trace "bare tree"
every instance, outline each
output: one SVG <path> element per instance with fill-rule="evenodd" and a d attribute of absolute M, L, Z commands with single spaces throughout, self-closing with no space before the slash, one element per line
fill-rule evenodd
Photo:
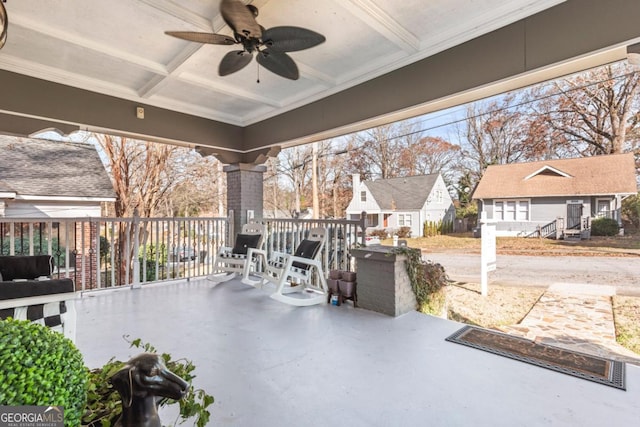
<path fill-rule="evenodd" d="M 162 201 L 166 199 L 168 192 L 174 185 L 174 178 L 173 173 L 175 169 L 170 167 L 176 155 L 183 150 L 173 146 L 137 141 L 111 135 L 97 134 L 93 137 L 104 154 L 106 162 L 106 167 L 111 176 L 114 189 L 116 193 L 115 211 L 116 217 L 131 217 L 137 214 L 144 217 L 151 217 L 159 207 Z M 115 237 L 114 246 L 120 255 L 116 259 L 121 261 L 117 267 L 119 274 L 119 282 L 124 284 L 127 274 L 132 275 L 134 262 L 138 255 L 133 245 L 126 244 L 137 239 L 144 246 L 147 239 L 147 234 L 143 227 L 134 227 L 121 224 Z"/>
<path fill-rule="evenodd" d="M 402 172 L 401 161 L 403 150 L 408 146 L 406 141 L 407 129 L 405 124 L 391 123 L 351 135 L 348 142 L 350 146 L 351 168 L 361 174 L 364 179 L 371 179 L 377 177 L 384 179 L 400 176 Z"/>
<path fill-rule="evenodd" d="M 427 136 L 422 138 L 416 142 L 409 145 L 402 153 L 401 163 L 408 176 L 414 175 L 440 173 L 447 182 L 452 174 L 452 169 L 456 165 L 460 150 L 459 146 L 452 144 L 440 137 L 431 137 Z"/>
<path fill-rule="evenodd" d="M 96 133 L 94 137 L 106 158 L 106 167 L 111 176 L 117 199 L 115 205 L 115 213 L 117 217 L 123 217 L 132 216 L 135 209 L 142 217 L 150 217 L 155 214 L 161 203 L 175 183 L 174 169 L 170 167 L 172 163 L 179 154 L 184 154 L 185 149 L 174 146 L 137 141 L 126 138 Z"/>
<path fill-rule="evenodd" d="M 310 199 L 306 189 L 310 189 L 311 172 L 312 162 L 312 146 L 297 146 L 283 151 L 279 157 L 279 173 L 288 179 L 294 194 L 294 205 L 292 214 L 301 212 L 302 206 L 306 204 Z"/>
<path fill-rule="evenodd" d="M 524 160 L 528 160 L 525 148 L 527 139 L 527 122 L 526 117 L 521 111 L 517 102 L 517 97 L 513 94 L 506 94 L 505 96 L 486 102 L 479 102 L 467 105 L 466 114 L 466 120 L 458 127 L 458 136 L 461 148 L 461 173 L 469 172 L 475 182 L 479 180 L 486 167 L 493 164 L 505 164 Z"/>
<path fill-rule="evenodd" d="M 205 213 L 209 215 L 224 215 L 223 209 L 225 205 L 226 193 L 226 184 L 225 179 L 220 169 L 222 164 L 212 156 L 204 157 L 193 151 L 186 151 L 176 158 L 177 164 L 173 165 L 179 175 L 176 179 L 178 183 L 169 190 L 170 214 L 174 216 L 196 216 Z"/>
<path fill-rule="evenodd" d="M 585 156 L 621 153 L 638 148 L 640 116 L 638 112 L 640 105 L 638 94 L 640 75 L 623 62 L 598 68 L 563 79 L 556 80 L 533 90 L 535 95 L 540 101 L 534 104 L 537 112 L 537 132 L 548 139 L 550 134 L 554 143 L 552 148 L 564 155 L 576 155 Z"/>

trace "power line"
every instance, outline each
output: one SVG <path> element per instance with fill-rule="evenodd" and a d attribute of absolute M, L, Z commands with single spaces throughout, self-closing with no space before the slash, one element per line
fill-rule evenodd
<path fill-rule="evenodd" d="M 390 137 L 379 141 L 380 142 L 386 142 L 405 137 L 431 131 L 456 124 L 479 118 L 485 116 L 504 111 L 515 109 L 527 105 L 533 104 L 543 100 L 550 99 L 556 97 L 562 96 L 568 93 L 581 90 L 607 82 L 612 81 L 620 80 L 635 74 L 635 70 L 615 77 L 599 80 L 557 93 L 550 94 L 530 100 L 521 102 L 507 106 L 490 110 L 444 123 L 428 127 L 421 128 L 417 130 Z M 479 103 L 480 101 L 473 102 L 461 105 L 461 106 Z M 360 146 L 353 149 L 355 150 L 362 149 Z M 343 154 L 347 151 L 343 151 L 335 154 Z M 425 121 L 430 119 L 428 117 Z M 442 114 L 440 117 L 446 114 Z"/>

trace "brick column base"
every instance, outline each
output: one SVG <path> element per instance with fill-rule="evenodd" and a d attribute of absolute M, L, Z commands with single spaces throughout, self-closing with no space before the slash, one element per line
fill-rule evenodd
<path fill-rule="evenodd" d="M 259 222 L 263 217 L 263 175 L 267 169 L 265 165 L 241 164 L 226 165 L 223 169 L 227 176 L 227 207 L 228 211 L 233 211 L 234 230 L 237 232 L 248 222 L 248 211 L 253 211 L 254 219 Z"/>

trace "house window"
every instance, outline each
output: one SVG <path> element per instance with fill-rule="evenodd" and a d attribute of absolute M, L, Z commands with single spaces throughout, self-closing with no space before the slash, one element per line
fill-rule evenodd
<path fill-rule="evenodd" d="M 601 200 L 597 200 L 597 217 L 600 217 L 611 218 L 611 204 L 609 200 L 607 199 L 603 199 Z"/>
<path fill-rule="evenodd" d="M 411 214 L 399 214 L 398 217 L 398 224 L 400 227 L 405 226 L 411 227 L 412 223 L 412 218 Z"/>
<path fill-rule="evenodd" d="M 494 219 L 498 221 L 529 221 L 530 205 L 529 200 L 509 200 L 507 201 L 494 201 Z"/>
<path fill-rule="evenodd" d="M 494 219 L 497 220 L 503 220 L 504 218 L 504 213 L 503 215 L 504 209 L 504 202 L 499 201 L 501 202 L 496 201 L 494 204 Z"/>
<path fill-rule="evenodd" d="M 519 201 L 518 203 L 516 215 L 516 220 L 521 221 L 527 221 L 529 218 L 529 202 L 527 201 Z"/>
<path fill-rule="evenodd" d="M 378 227 L 379 223 L 379 215 L 377 214 L 367 214 L 366 219 L 366 226 L 369 227 Z"/>
<path fill-rule="evenodd" d="M 361 203 L 362 202 L 366 202 L 367 198 L 366 197 L 366 191 L 361 191 L 360 196 Z"/>

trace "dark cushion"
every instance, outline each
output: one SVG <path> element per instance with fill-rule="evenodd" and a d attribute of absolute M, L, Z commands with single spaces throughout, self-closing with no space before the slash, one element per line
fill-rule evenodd
<path fill-rule="evenodd" d="M 11 281 L 15 279 L 27 279 L 31 280 L 43 276 L 50 276 L 52 272 L 52 257 L 48 255 L 24 256 L 15 255 L 17 256 L 0 256 L 0 272 L 3 281 Z"/>
<path fill-rule="evenodd" d="M 235 244 L 232 250 L 232 254 L 239 254 L 246 255 L 248 248 L 256 248 L 260 240 L 261 235 L 257 234 L 256 235 L 242 234 L 237 234 Z"/>
<path fill-rule="evenodd" d="M 314 259 L 321 245 L 321 241 L 309 240 L 305 239 L 300 242 L 295 252 L 294 256 L 310 259 Z M 292 264 L 295 267 L 301 269 L 308 269 L 311 267 L 309 265 L 294 261 Z"/>
<path fill-rule="evenodd" d="M 61 293 L 74 292 L 75 290 L 73 280 L 65 278 L 65 279 L 44 280 L 40 281 L 14 282 L 4 282 L 0 283 L 0 300 L 5 300 L 17 298 L 21 298 L 38 296 Z"/>

